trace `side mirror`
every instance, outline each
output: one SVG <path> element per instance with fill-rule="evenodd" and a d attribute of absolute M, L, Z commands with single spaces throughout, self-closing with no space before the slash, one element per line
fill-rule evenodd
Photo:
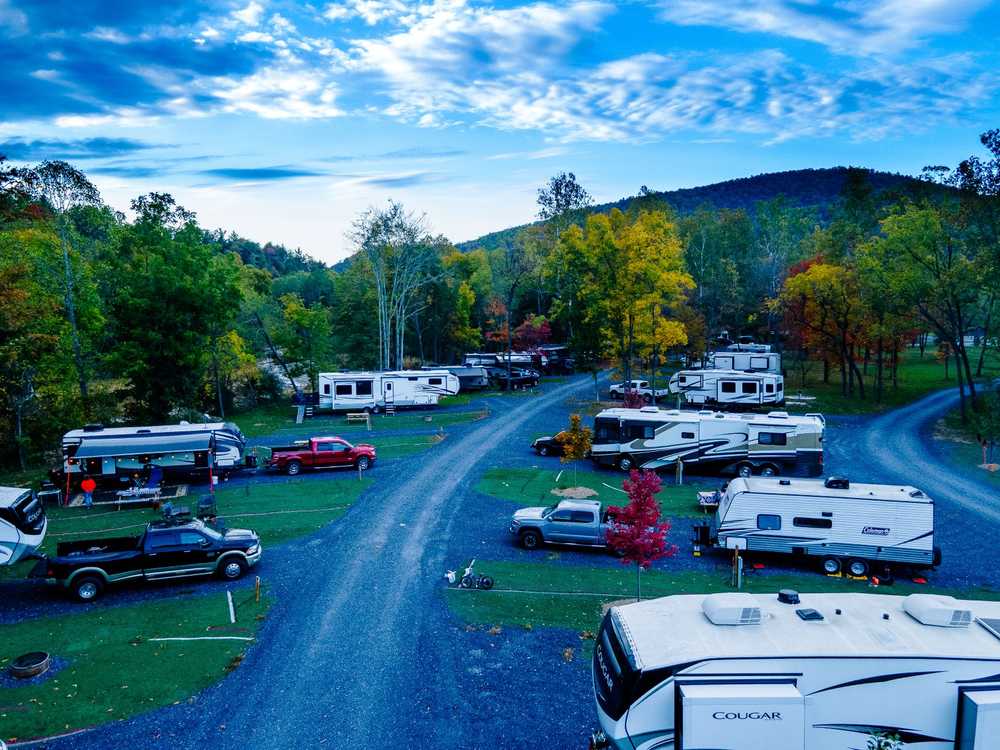
<path fill-rule="evenodd" d="M 210 541 L 208 539 L 202 538 L 201 542 L 200 543 L 201 546 L 206 547 L 210 545 Z"/>

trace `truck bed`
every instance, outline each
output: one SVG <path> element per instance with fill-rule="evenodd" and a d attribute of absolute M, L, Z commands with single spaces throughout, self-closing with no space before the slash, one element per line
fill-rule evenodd
<path fill-rule="evenodd" d="M 83 556 L 100 556 L 122 552 L 139 551 L 141 537 L 121 537 L 97 539 L 91 539 L 63 542 L 57 544 L 56 557 L 63 558 L 76 559 Z"/>

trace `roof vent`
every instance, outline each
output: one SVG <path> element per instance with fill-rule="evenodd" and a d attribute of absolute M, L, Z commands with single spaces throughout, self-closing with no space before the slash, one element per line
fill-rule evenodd
<path fill-rule="evenodd" d="M 778 601 L 785 604 L 796 604 L 800 603 L 800 598 L 797 591 L 790 589 L 781 589 L 778 594 Z"/>
<path fill-rule="evenodd" d="M 149 428 L 141 428 L 136 430 L 137 434 L 147 434 L 152 432 L 153 431 Z"/>
<path fill-rule="evenodd" d="M 707 618 L 715 625 L 757 625 L 761 623 L 762 617 L 761 611 L 754 597 L 745 593 L 720 593 L 704 596 L 702 607 L 703 611 Z"/>
<path fill-rule="evenodd" d="M 781 479 L 779 480 L 779 484 L 783 486 L 788 486 L 792 483 L 789 479 L 785 478 L 786 479 Z"/>
<path fill-rule="evenodd" d="M 712 410 L 699 410 L 698 413 L 700 415 L 709 415 L 713 414 Z"/>
<path fill-rule="evenodd" d="M 844 490 L 849 489 L 850 485 L 849 479 L 845 477 L 840 477 L 832 476 L 825 479 L 824 486 L 829 489 L 842 489 Z"/>
<path fill-rule="evenodd" d="M 103 424 L 95 423 L 87 424 L 83 427 L 83 432 L 96 432 L 103 431 L 104 427 Z"/>
<path fill-rule="evenodd" d="M 916 620 L 925 625 L 944 627 L 968 627 L 972 621 L 972 611 L 960 608 L 956 599 L 950 596 L 930 594 L 910 594 L 903 600 L 903 609 Z"/>
<path fill-rule="evenodd" d="M 768 417 L 777 418 L 788 419 L 789 415 L 787 411 L 770 411 L 767 415 Z"/>
<path fill-rule="evenodd" d="M 639 409 L 643 413 L 656 413 L 659 411 L 657 407 L 653 406 L 646 406 Z"/>
<path fill-rule="evenodd" d="M 680 411 L 676 409 L 672 409 L 665 412 L 666 414 L 671 415 L 679 415 Z"/>

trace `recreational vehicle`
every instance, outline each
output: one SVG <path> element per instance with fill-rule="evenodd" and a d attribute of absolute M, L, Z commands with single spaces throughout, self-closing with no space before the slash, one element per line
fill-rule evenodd
<path fill-rule="evenodd" d="M 680 370 L 672 376 L 669 382 L 670 394 L 682 395 L 687 402 L 695 405 L 716 404 L 742 406 L 754 406 L 768 404 L 781 405 L 784 401 L 783 375 L 770 372 L 749 372 L 738 370 L 708 369 Z"/>
<path fill-rule="evenodd" d="M 928 567 L 940 563 L 940 552 L 934 547 L 934 502 L 924 492 L 911 486 L 901 486 L 852 483 L 845 478 L 832 477 L 825 480 L 750 477 L 734 479 L 720 496 L 718 509 L 710 525 L 697 527 L 698 542 L 722 548 L 813 557 L 821 560 L 825 572 L 836 575 L 844 565 L 853 576 L 867 576 L 871 565 L 901 564 L 911 567 Z"/>
<path fill-rule="evenodd" d="M 460 390 L 464 392 L 484 389 L 489 386 L 489 376 L 486 367 L 480 366 L 444 366 L 438 367 L 426 366 L 421 369 L 427 371 L 446 370 L 458 378 Z"/>
<path fill-rule="evenodd" d="M 741 351 L 726 351 L 710 352 L 706 359 L 706 369 L 729 370 L 735 370 L 747 372 L 768 372 L 782 374 L 781 356 L 779 353 L 764 352 L 760 353 Z"/>
<path fill-rule="evenodd" d="M 874 734 L 896 735 L 902 746 L 930 750 L 997 750 L 1000 738 L 1000 602 L 966 601 L 928 594 L 912 594 L 906 597 L 864 593 L 806 594 L 784 591 L 776 597 L 735 592 L 671 596 L 611 608 L 605 616 L 594 646 L 592 677 L 599 728 L 590 747 L 624 750 L 705 750 L 853 750 L 867 747 Z"/>
<path fill-rule="evenodd" d="M 338 411 L 342 410 L 377 413 L 388 406 L 399 407 L 438 405 L 439 397 L 458 394 L 460 387 L 459 377 L 444 369 L 430 370 L 408 370 L 377 372 L 354 372 L 320 373 L 318 379 L 318 404 L 320 409 Z"/>
<path fill-rule="evenodd" d="M 776 411 L 765 414 L 743 414 L 703 411 L 661 410 L 651 405 L 640 409 L 607 409 L 596 415 L 591 457 L 598 464 L 617 467 L 625 471 L 635 468 L 657 469 L 674 465 L 681 460 L 685 466 L 695 465 L 742 476 L 758 473 L 765 475 L 799 472 L 816 477 L 822 470 L 824 419 L 819 413 L 796 416 Z"/>
<path fill-rule="evenodd" d="M 200 424 L 183 423 L 171 425 L 128 427 L 104 427 L 100 425 L 91 425 L 65 433 L 62 440 L 63 464 L 54 477 L 60 487 L 64 482 L 76 486 L 86 476 L 90 476 L 100 485 L 119 484 L 152 466 L 159 467 L 164 478 L 207 478 L 210 474 L 225 477 L 246 467 L 246 439 L 234 423 L 217 422 Z"/>
<path fill-rule="evenodd" d="M 10 487 L 0 487 L 0 566 L 12 565 L 35 553 L 43 542 L 47 528 L 47 520 L 43 504 L 30 489 Z"/>

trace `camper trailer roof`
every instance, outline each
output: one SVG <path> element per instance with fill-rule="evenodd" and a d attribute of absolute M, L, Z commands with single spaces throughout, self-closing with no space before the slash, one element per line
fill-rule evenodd
<path fill-rule="evenodd" d="M 614 608 L 628 640 L 638 668 L 645 670 L 710 659 L 731 658 L 834 657 L 875 657 L 1000 658 L 1000 639 L 975 621 L 967 627 L 942 627 L 922 624 L 903 610 L 906 597 L 864 593 L 802 594 L 798 605 L 780 604 L 776 595 L 748 595 L 760 609 L 762 618 L 760 625 L 715 625 L 707 618 L 702 604 L 708 595 L 675 595 Z M 953 605 L 972 611 L 973 618 L 1000 618 L 1000 602 L 958 601 Z M 816 609 L 825 619 L 805 621 L 795 611 L 801 609 Z"/>
<path fill-rule="evenodd" d="M 606 409 L 597 414 L 595 418 L 615 418 L 639 421 L 661 421 L 665 419 L 675 422 L 696 423 L 709 420 L 727 420 L 749 422 L 754 424 L 794 426 L 821 422 L 820 415 L 790 415 L 786 412 L 774 411 L 764 414 L 718 412 L 705 410 L 699 411 L 671 409 L 664 410 L 653 407 L 644 407 L 640 409 L 616 408 Z"/>
<path fill-rule="evenodd" d="M 823 479 L 760 477 L 734 478 L 728 486 L 733 493 L 744 491 L 772 494 L 776 495 L 838 497 L 873 500 L 887 500 L 925 504 L 932 504 L 933 500 L 922 491 L 912 486 L 851 483 L 847 489 L 838 489 L 826 487 Z"/>
<path fill-rule="evenodd" d="M 408 377 L 425 376 L 437 374 L 448 375 L 449 373 L 447 368 L 441 368 L 414 370 L 376 371 L 357 371 L 329 372 L 319 373 L 318 378 L 339 378 L 352 379 L 368 377 L 386 376 L 395 377 Z"/>
<path fill-rule="evenodd" d="M 16 502 L 31 492 L 30 488 L 6 487 L 0 487 L 0 508 L 7 508 L 11 506 Z"/>
<path fill-rule="evenodd" d="M 779 374 L 774 372 L 727 369 L 705 368 L 695 368 L 677 371 L 676 375 L 694 375 L 701 376 L 709 374 L 721 377 L 725 377 L 749 379 L 776 378 Z"/>
<path fill-rule="evenodd" d="M 71 430 L 64 435 L 64 440 L 71 439 L 102 437 L 123 437 L 148 434 L 161 436 L 165 434 L 217 431 L 235 427 L 229 423 L 216 422 L 214 423 L 187 423 L 164 425 L 117 427 L 83 428 Z"/>

